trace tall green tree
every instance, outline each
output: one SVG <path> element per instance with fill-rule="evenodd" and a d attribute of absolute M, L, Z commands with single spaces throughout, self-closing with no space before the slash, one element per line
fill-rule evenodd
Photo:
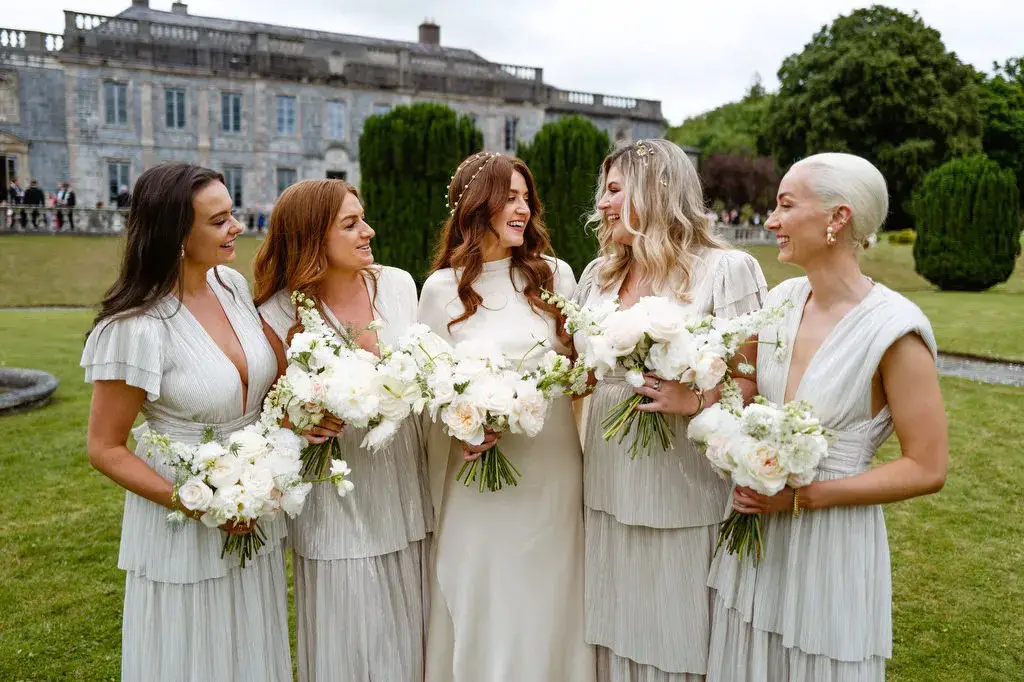
<path fill-rule="evenodd" d="M 579 116 L 570 116 L 544 125 L 530 144 L 519 144 L 518 154 L 528 165 L 536 181 L 538 195 L 545 208 L 545 219 L 556 255 L 569 263 L 577 274 L 595 257 L 597 248 L 596 236 L 586 227 L 586 216 L 592 211 L 601 163 L 610 150 L 609 136 L 589 121 Z"/>
<path fill-rule="evenodd" d="M 395 108 L 390 113 L 368 118 L 360 139 L 361 190 L 369 223 L 376 228 L 375 248 L 379 262 L 409 271 L 418 282 L 423 280 L 429 267 L 431 250 L 447 213 L 446 204 L 448 183 L 456 167 L 465 157 L 483 148 L 483 138 L 469 117 L 460 117 L 447 106 L 431 103 L 419 103 Z"/>
<path fill-rule="evenodd" d="M 1019 194 L 1014 173 L 981 154 L 952 160 L 929 173 L 915 193 L 912 204 L 917 222 L 917 237 L 914 244 L 915 267 L 918 273 L 944 290 L 982 291 L 1007 280 L 1012 273 L 1021 250 L 1019 212 Z"/>
<path fill-rule="evenodd" d="M 925 25 L 917 14 L 910 15 L 878 5 L 840 17 L 817 33 L 803 51 L 787 58 L 777 74 L 782 86 L 768 108 L 760 139 L 761 151 L 772 154 L 783 168 L 807 155 L 827 151 L 853 152 L 870 160 L 884 173 L 892 196 L 890 227 L 907 227 L 910 223 L 908 199 L 926 173 L 949 159 L 981 150 L 974 70 L 945 49 L 939 33 Z"/>
<path fill-rule="evenodd" d="M 1019 191 L 1024 198 L 1024 69 L 1021 58 L 1009 60 L 1003 65 L 994 64 L 992 76 L 979 75 L 979 112 L 982 123 L 982 144 L 985 154 L 1005 168 L 1012 170 L 1015 174 Z"/>

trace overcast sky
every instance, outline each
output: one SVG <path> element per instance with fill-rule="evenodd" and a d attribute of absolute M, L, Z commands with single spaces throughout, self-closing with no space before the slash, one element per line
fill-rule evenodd
<path fill-rule="evenodd" d="M 870 4 L 825 0 L 521 0 L 517 2 L 481 2 L 477 0 L 285 0 L 191 0 L 189 13 L 412 41 L 417 39 L 417 25 L 428 16 L 441 26 L 441 44 L 470 49 L 492 61 L 544 68 L 547 83 L 565 89 L 661 100 L 665 116 L 672 124 L 742 96 L 757 72 L 770 90 L 777 87 L 776 73 L 784 57 L 801 50 L 815 32 L 839 15 Z M 993 62 L 1024 54 L 1024 1 L 1015 0 L 921 0 L 886 3 L 908 12 L 917 10 L 927 25 L 940 31 L 947 48 L 985 72 Z M 63 31 L 63 8 L 110 16 L 129 6 L 129 0 L 9 0 L 0 16 L 0 27 L 57 32 Z M 154 9 L 169 10 L 171 0 L 150 0 Z"/>

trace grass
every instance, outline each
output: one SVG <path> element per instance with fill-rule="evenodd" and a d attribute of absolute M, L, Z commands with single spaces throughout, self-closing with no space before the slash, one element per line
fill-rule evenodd
<path fill-rule="evenodd" d="M 116 566 L 123 492 L 88 466 L 83 447 L 90 392 L 77 365 L 90 316 L 86 311 L 4 311 L 0 313 L 0 364 L 42 368 L 62 381 L 52 404 L 45 409 L 1 418 L 0 467 L 6 492 L 0 496 L 0 546 L 5 549 L 0 574 L 0 680 L 22 681 L 63 680 L 101 681 L 119 679 L 120 622 L 124 577 Z M 1024 510 L 1018 493 L 1024 486 L 1024 423 L 1015 416 L 1024 413 L 1024 390 L 942 379 L 950 423 L 952 466 L 947 487 L 938 495 L 890 506 L 887 510 L 894 576 L 895 651 L 888 678 L 896 682 L 980 682 L 1019 679 L 1024 665 L 1024 622 L 1019 618 L 1024 590 L 1019 568 L 1024 564 Z M 895 457 L 896 444 L 888 443 L 883 456 Z"/>
<path fill-rule="evenodd" d="M 911 247 L 882 243 L 864 255 L 863 268 L 869 276 L 906 295 L 921 307 L 931 319 L 941 350 L 1024 362 L 1024 336 L 1006 333 L 1007 329 L 1024 329 L 1024 256 L 1009 281 L 983 293 L 940 292 L 914 272 Z M 0 237 L 0 307 L 51 306 L 90 306 L 95 304 L 116 276 L 122 243 L 119 237 L 84 236 L 14 235 Z M 778 263 L 774 246 L 758 246 L 747 249 L 759 260 L 770 286 L 800 274 L 797 268 Z M 239 240 L 235 267 L 251 280 L 251 263 L 261 238 L 253 236 Z"/>

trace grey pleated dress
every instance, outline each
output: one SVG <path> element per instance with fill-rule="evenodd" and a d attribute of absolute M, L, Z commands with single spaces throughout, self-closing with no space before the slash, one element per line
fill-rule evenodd
<path fill-rule="evenodd" d="M 634 393 L 619 373 L 599 382 L 588 403 L 584 437 L 584 492 L 586 555 L 586 641 L 596 645 L 599 682 L 690 682 L 703 679 L 707 664 L 711 598 L 706 583 L 719 523 L 723 520 L 730 489 L 686 437 L 688 419 L 666 415 L 673 435 L 673 449 L 631 459 L 625 442 L 603 441 L 601 422 L 610 407 Z M 709 250 L 704 252 L 693 276 L 693 308 L 703 314 L 731 317 L 759 309 L 768 289 L 757 261 L 743 251 Z M 598 275 L 603 259 L 592 262 L 581 277 L 574 299 L 591 304 L 616 298 L 620 283 L 615 283 L 606 293 L 600 290 Z M 670 290 L 655 293 L 671 297 Z"/>
<path fill-rule="evenodd" d="M 368 682 L 372 681 L 417 682 L 422 680 L 428 592 L 424 590 L 432 517 L 426 477 L 422 430 L 418 418 L 406 419 L 390 444 L 376 454 L 359 447 L 367 429 L 347 428 L 339 438 L 342 456 L 349 464 L 355 489 L 342 499 L 331 483 L 314 484 L 302 514 L 288 522 L 294 569 L 297 633 L 297 666 L 301 682 Z M 374 316 L 385 324 L 378 338 L 393 346 L 415 320 L 417 305 L 416 287 L 409 273 L 395 268 L 376 266 L 378 274 Z M 289 292 L 281 291 L 259 307 L 259 312 L 283 342 L 296 319 Z"/>
<path fill-rule="evenodd" d="M 237 556 L 221 556 L 225 533 L 190 520 L 177 530 L 166 525 L 167 509 L 130 492 L 126 494 L 118 567 L 126 571 L 122 643 L 122 680 L 134 682 L 187 682 L 205 680 L 285 682 L 292 679 L 288 631 L 287 586 L 282 546 L 286 531 L 283 517 L 259 522 L 268 535 L 264 549 L 242 570 Z M 244 351 L 248 362 L 248 392 L 243 410 L 241 381 L 237 369 L 193 315 L 172 296 L 168 296 L 148 312 L 104 322 L 89 335 L 81 362 L 87 381 L 120 380 L 147 391 L 142 411 L 146 423 L 134 431 L 137 439 L 146 427 L 185 442 L 199 442 L 207 425 L 221 438 L 255 421 L 276 374 L 276 359 L 264 333 L 244 278 L 234 270 L 220 266 L 207 275 Z M 147 459 L 160 474 L 171 480 L 171 471 Z"/>
<path fill-rule="evenodd" d="M 758 566 L 722 551 L 715 559 L 708 583 L 716 593 L 708 682 L 883 682 L 886 662 L 892 651 L 891 580 L 887 535 L 881 505 L 868 505 L 805 511 L 795 519 L 791 513 L 763 514 L 764 555 Z M 913 303 L 879 283 L 835 326 L 810 362 L 794 396 L 809 401 L 834 437 L 817 480 L 836 480 L 864 472 L 894 428 L 889 407 L 872 417 L 872 379 L 886 350 L 906 334 L 919 334 L 934 355 L 937 346 L 928 320 Z M 766 306 L 790 300 L 794 305 L 776 327 L 761 334 L 761 340 L 786 339 L 788 351 L 777 355 L 762 349 L 757 364 L 759 392 L 771 401 L 783 403 L 792 347 L 810 290 L 806 277 L 786 281 L 770 292 Z"/>

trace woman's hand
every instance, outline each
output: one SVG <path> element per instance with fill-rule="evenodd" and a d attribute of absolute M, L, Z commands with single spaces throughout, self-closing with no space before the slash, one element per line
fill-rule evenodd
<path fill-rule="evenodd" d="M 695 416 L 702 406 L 697 393 L 690 386 L 674 381 L 664 380 L 652 374 L 645 374 L 645 382 L 642 386 L 634 388 L 634 392 L 649 398 L 652 402 L 639 404 L 635 409 L 642 412 L 658 412 L 689 417 Z"/>
<path fill-rule="evenodd" d="M 318 425 L 309 428 L 302 432 L 302 436 L 311 444 L 320 444 L 338 436 L 344 431 L 345 423 L 329 413 L 325 413 Z"/>
<path fill-rule="evenodd" d="M 793 511 L 794 489 L 788 486 L 784 487 L 780 492 L 773 496 L 766 496 L 750 488 L 739 486 L 734 489 L 733 496 L 733 509 L 745 514 L 760 514 Z"/>
<path fill-rule="evenodd" d="M 466 461 L 472 461 L 477 459 L 485 452 L 496 444 L 502 434 L 489 431 L 485 431 L 485 437 L 483 442 L 478 445 L 473 445 L 460 440 L 463 448 L 463 456 Z"/>
<path fill-rule="evenodd" d="M 236 536 L 247 535 L 253 531 L 255 526 L 255 522 L 242 524 L 231 521 L 228 521 L 219 527 L 229 535 Z"/>

